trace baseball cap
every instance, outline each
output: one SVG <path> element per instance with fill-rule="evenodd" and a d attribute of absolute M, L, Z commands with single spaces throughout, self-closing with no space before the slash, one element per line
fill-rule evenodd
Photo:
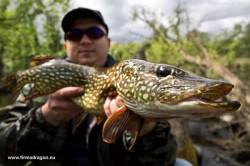
<path fill-rule="evenodd" d="M 73 21 L 77 19 L 82 19 L 91 17 L 92 18 L 96 19 L 102 25 L 103 25 L 108 35 L 109 30 L 107 24 L 106 24 L 102 15 L 100 11 L 96 10 L 94 10 L 87 8 L 80 7 L 75 9 L 74 9 L 68 12 L 64 17 L 61 25 L 64 32 L 67 32 L 69 29 Z"/>

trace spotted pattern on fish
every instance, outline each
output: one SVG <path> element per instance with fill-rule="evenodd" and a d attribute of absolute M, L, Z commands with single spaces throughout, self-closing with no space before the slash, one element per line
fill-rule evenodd
<path fill-rule="evenodd" d="M 135 113 L 145 118 L 161 119 L 175 117 L 207 117 L 219 115 L 237 110 L 240 106 L 239 101 L 221 101 L 217 100 L 228 94 L 234 86 L 232 84 L 222 81 L 200 77 L 170 65 L 153 63 L 141 60 L 134 59 L 126 60 L 120 62 L 111 67 L 105 68 L 95 68 L 72 63 L 63 60 L 55 59 L 40 65 L 18 73 L 2 80 L 7 88 L 14 87 L 14 94 L 18 94 L 25 84 L 34 84 L 34 89 L 31 98 L 38 96 L 47 95 L 52 93 L 61 88 L 71 86 L 76 86 L 83 87 L 86 92 L 82 95 L 77 97 L 73 97 L 73 101 L 82 107 L 87 112 L 99 115 L 104 114 L 103 106 L 106 98 L 115 91 L 122 99 L 125 106 Z"/>

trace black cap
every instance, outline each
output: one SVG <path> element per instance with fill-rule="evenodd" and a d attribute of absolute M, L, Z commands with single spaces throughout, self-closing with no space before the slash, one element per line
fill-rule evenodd
<path fill-rule="evenodd" d="M 64 32 L 67 32 L 69 29 L 71 25 L 74 20 L 83 18 L 88 18 L 90 17 L 95 19 L 100 22 L 101 25 L 103 25 L 108 35 L 109 30 L 107 25 L 104 20 L 101 13 L 97 10 L 87 9 L 89 8 L 85 8 L 79 7 L 81 8 L 77 8 L 70 11 L 65 15 L 62 21 L 62 25 L 61 25 Z"/>

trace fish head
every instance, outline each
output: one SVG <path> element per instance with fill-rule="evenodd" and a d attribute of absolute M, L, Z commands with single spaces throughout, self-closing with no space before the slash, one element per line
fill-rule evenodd
<path fill-rule="evenodd" d="M 126 106 L 138 114 L 144 117 L 160 119 L 184 117 L 184 118 L 201 117 L 212 117 L 235 111 L 240 108 L 240 101 L 232 101 L 226 100 L 226 95 L 233 89 L 234 85 L 224 81 L 201 77 L 171 65 L 165 64 L 160 64 L 152 63 L 140 60 L 129 60 L 124 62 L 120 70 L 120 76 L 119 74 L 117 89 L 118 93 L 122 98 Z"/>

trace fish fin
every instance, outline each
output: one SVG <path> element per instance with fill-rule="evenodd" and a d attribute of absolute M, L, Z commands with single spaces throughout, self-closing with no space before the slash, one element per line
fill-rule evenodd
<path fill-rule="evenodd" d="M 31 67 L 39 66 L 40 65 L 54 59 L 60 59 L 58 57 L 54 56 L 40 55 L 36 55 L 38 56 L 34 56 L 31 60 L 30 63 Z"/>
<path fill-rule="evenodd" d="M 33 87 L 27 96 L 26 96 L 22 99 L 19 101 L 24 102 L 25 102 L 29 100 L 43 95 L 43 94 L 38 91 L 35 87 Z"/>
<path fill-rule="evenodd" d="M 87 114 L 88 113 L 82 112 L 79 116 L 74 124 L 72 131 L 72 134 L 74 134 L 76 130 L 85 118 L 86 118 Z"/>
<path fill-rule="evenodd" d="M 132 149 L 135 145 L 137 141 L 142 127 L 144 123 L 145 119 L 138 115 L 134 113 L 131 116 L 131 118 L 130 123 L 125 126 L 125 130 L 124 134 L 123 139 L 124 144 L 127 149 L 127 150 L 132 151 Z M 129 139 L 126 139 L 127 138 Z"/>
<path fill-rule="evenodd" d="M 0 89 L 3 89 L 7 91 L 11 91 L 12 94 L 11 101 L 14 102 L 20 93 L 21 89 L 22 89 L 22 85 L 21 84 L 17 84 L 18 80 L 18 76 L 17 73 L 13 73 L 15 74 L 12 74 L 8 76 L 4 77 L 0 79 Z"/>
<path fill-rule="evenodd" d="M 34 98 L 46 95 L 50 95 L 49 94 L 44 92 L 45 91 L 40 90 L 36 87 L 34 86 L 30 91 L 24 98 L 19 101 L 24 102 L 25 102 L 29 100 L 34 99 Z"/>
<path fill-rule="evenodd" d="M 108 118 L 104 124 L 103 129 L 102 136 L 104 141 L 108 143 L 112 143 L 119 135 L 120 134 L 124 131 L 124 128 L 126 124 L 130 119 L 132 111 L 129 111 L 125 105 L 121 106 L 118 111 L 114 113 Z"/>

